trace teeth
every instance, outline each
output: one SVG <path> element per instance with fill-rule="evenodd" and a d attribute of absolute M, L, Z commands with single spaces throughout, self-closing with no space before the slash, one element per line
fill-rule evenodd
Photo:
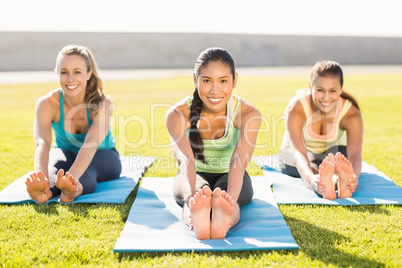
<path fill-rule="evenodd" d="M 217 102 L 221 100 L 223 98 L 208 98 L 213 102 Z"/>
<path fill-rule="evenodd" d="M 67 86 L 68 89 L 74 89 L 78 87 L 78 85 L 74 85 L 76 86 Z"/>

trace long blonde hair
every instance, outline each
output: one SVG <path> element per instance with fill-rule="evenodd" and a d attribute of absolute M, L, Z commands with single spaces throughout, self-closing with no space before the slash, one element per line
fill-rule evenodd
<path fill-rule="evenodd" d="M 90 109 L 96 113 L 98 113 L 99 105 L 103 100 L 105 96 L 103 92 L 103 83 L 99 76 L 96 63 L 91 51 L 86 47 L 79 45 L 70 44 L 66 46 L 59 52 L 57 57 L 55 70 L 58 74 L 60 67 L 61 61 L 65 55 L 77 55 L 82 56 L 86 63 L 87 72 L 92 71 L 92 74 L 89 80 L 88 79 L 84 100 Z"/>

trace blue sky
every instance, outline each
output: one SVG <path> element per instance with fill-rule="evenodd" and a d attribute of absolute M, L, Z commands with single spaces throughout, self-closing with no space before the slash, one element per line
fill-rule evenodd
<path fill-rule="evenodd" d="M 138 1 L 116 0 L 71 0 L 67 1 L 51 0 L 14 0 L 0 4 L 0 31 L 52 31 L 61 32 L 65 31 L 126 32 L 189 32 L 269 34 L 323 35 L 368 36 L 379 36 L 402 37 L 402 1 L 396 0 L 335 0 L 331 1 L 319 0 L 241 0 L 205 0 L 201 1 L 179 0 L 146 0 Z"/>

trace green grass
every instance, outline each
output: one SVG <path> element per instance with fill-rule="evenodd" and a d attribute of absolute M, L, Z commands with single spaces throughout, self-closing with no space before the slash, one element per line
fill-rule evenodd
<path fill-rule="evenodd" d="M 65 206 L 55 204 L 43 206 L 35 205 L 0 205 L 0 266 L 8 267 L 19 266 L 70 267 L 74 266 L 127 267 L 137 266 L 150 267 L 207 267 L 214 266 L 237 267 L 264 267 L 268 266 L 307 267 L 311 266 L 402 267 L 402 206 L 372 206 L 342 207 L 307 205 L 279 205 L 280 209 L 300 249 L 291 251 L 270 251 L 215 253 L 179 253 L 113 254 L 113 247 L 124 225 L 135 196 L 134 191 L 124 205 L 96 205 L 80 204 Z M 157 157 L 156 163 L 146 172 L 145 176 L 173 176 L 177 169 L 169 144 L 164 118 L 167 107 L 187 95 L 192 94 L 193 86 L 190 76 L 159 79 L 116 82 L 106 82 L 106 92 L 111 95 L 116 107 L 112 121 L 112 130 L 118 142 L 117 147 L 122 155 L 137 154 Z M 358 98 L 361 107 L 364 123 L 363 159 L 391 177 L 398 185 L 402 187 L 402 172 L 400 167 L 402 152 L 400 108 L 402 95 L 402 83 L 401 74 L 381 74 L 375 75 L 349 75 L 345 77 L 345 89 Z M 28 85 L 0 85 L 0 179 L 0 190 L 22 175 L 31 170 L 33 166 L 34 145 L 32 135 L 35 100 L 55 88 L 58 84 L 32 84 Z M 279 150 L 284 129 L 282 114 L 287 103 L 297 89 L 307 86 L 307 78 L 303 76 L 273 77 L 243 77 L 241 73 L 235 93 L 258 107 L 264 116 L 255 155 L 276 154 Z M 262 171 L 250 162 L 249 171 L 250 175 L 261 175 Z"/>

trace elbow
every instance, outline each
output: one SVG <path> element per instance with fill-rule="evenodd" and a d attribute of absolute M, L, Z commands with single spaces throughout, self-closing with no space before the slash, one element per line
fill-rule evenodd
<path fill-rule="evenodd" d="M 99 147 L 101 143 L 99 140 L 93 139 L 89 139 L 85 140 L 85 141 L 82 147 L 82 148 L 89 149 L 98 150 Z"/>
<path fill-rule="evenodd" d="M 46 149 L 47 147 L 49 150 L 51 145 L 50 142 L 46 141 L 43 139 L 36 139 L 35 142 L 35 146 L 37 149 L 40 148 Z"/>
<path fill-rule="evenodd" d="M 194 166 L 195 169 L 195 159 L 193 155 L 192 154 L 190 155 L 181 154 L 177 154 L 175 155 L 180 171 L 182 172 L 183 170 L 187 170 L 190 166 Z"/>

